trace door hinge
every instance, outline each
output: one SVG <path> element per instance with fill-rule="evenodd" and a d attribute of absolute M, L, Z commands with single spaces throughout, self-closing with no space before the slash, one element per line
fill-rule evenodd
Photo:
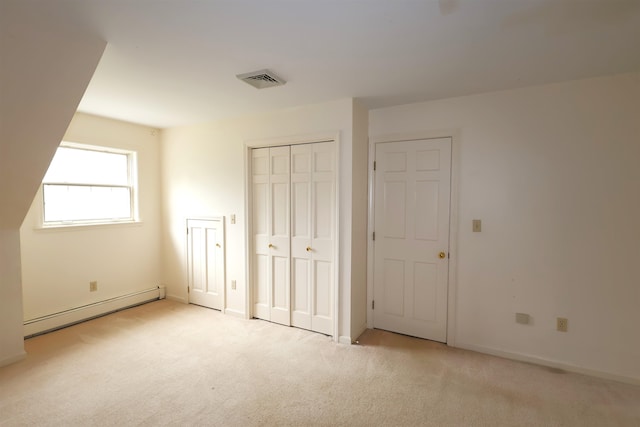
<path fill-rule="evenodd" d="M 189 229 L 187 226 L 186 232 L 187 236 L 189 233 Z"/>
<path fill-rule="evenodd" d="M 375 309 L 375 300 L 372 300 L 372 310 Z"/>
<path fill-rule="evenodd" d="M 376 171 L 376 167 L 377 165 L 375 160 L 373 163 L 373 170 Z"/>
<path fill-rule="evenodd" d="M 375 241 L 375 232 L 374 230 L 373 234 L 372 238 L 373 236 L 373 241 Z"/>
<path fill-rule="evenodd" d="M 190 287 L 187 287 L 187 291 L 189 295 L 190 293 Z"/>

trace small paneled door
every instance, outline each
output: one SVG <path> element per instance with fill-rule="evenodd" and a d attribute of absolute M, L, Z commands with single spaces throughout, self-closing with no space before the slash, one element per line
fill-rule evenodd
<path fill-rule="evenodd" d="M 219 217 L 214 219 L 187 219 L 187 235 L 188 249 L 187 253 L 188 267 L 188 294 L 189 302 L 195 304 L 219 310 L 223 310 L 224 304 L 225 278 L 224 227 L 224 219 Z"/>

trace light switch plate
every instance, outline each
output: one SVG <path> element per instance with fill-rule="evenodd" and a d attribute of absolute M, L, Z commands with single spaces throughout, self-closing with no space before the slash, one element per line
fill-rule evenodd
<path fill-rule="evenodd" d="M 481 232 L 481 220 L 479 219 L 473 219 L 472 222 L 472 228 L 473 232 Z"/>

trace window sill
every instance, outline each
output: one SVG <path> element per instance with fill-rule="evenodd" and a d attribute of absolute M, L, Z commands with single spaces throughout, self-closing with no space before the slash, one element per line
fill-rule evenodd
<path fill-rule="evenodd" d="M 122 221 L 120 222 L 90 223 L 59 224 L 51 225 L 42 225 L 34 228 L 35 231 L 40 232 L 78 231 L 83 231 L 97 229 L 120 228 L 139 227 L 143 225 L 143 221 Z"/>

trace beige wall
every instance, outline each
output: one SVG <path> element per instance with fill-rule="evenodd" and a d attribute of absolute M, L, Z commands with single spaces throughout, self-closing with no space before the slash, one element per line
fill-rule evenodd
<path fill-rule="evenodd" d="M 83 114 L 76 114 L 62 140 L 67 141 L 137 151 L 138 169 L 140 223 L 134 224 L 41 229 L 42 200 L 40 190 L 34 200 L 21 229 L 22 270 L 24 307 L 24 319 L 28 320 L 154 287 L 160 283 L 161 225 L 160 200 L 160 139 L 158 131 L 147 127 Z M 98 281 L 98 292 L 89 292 L 89 281 Z"/>
<path fill-rule="evenodd" d="M 353 109 L 353 147 L 352 170 L 353 191 L 352 198 L 353 208 L 351 230 L 353 243 L 351 253 L 351 263 L 352 267 L 351 280 L 351 329 L 354 340 L 366 329 L 367 323 L 367 240 L 368 202 L 368 110 L 358 102 L 354 102 Z"/>
<path fill-rule="evenodd" d="M 22 323 L 22 303 L 20 271 L 21 266 L 20 259 L 20 239 L 18 230 L 6 230 L 0 229 L 0 366 L 12 363 L 23 358 L 25 354 L 23 342 Z"/>
<path fill-rule="evenodd" d="M 460 136 L 459 179 L 459 214 L 457 252 L 456 342 L 459 346 L 486 352 L 552 363 L 626 379 L 640 380 L 640 345 L 637 328 L 640 323 L 640 271 L 637 266 L 640 255 L 640 196 L 640 169 L 637 164 L 640 157 L 640 73 L 551 85 L 374 110 L 370 112 L 370 136 L 427 131 L 457 132 Z M 568 317 L 570 330 L 564 334 L 555 330 L 556 317 Z M 523 312 L 532 315 L 531 325 L 515 324 L 515 312 Z M 471 233 L 471 220 L 482 219 L 482 233 Z"/>
<path fill-rule="evenodd" d="M 185 244 L 185 222 L 188 217 L 226 216 L 226 221 L 227 297 L 226 312 L 244 316 L 247 291 L 245 237 L 246 216 L 245 207 L 245 143 L 271 139 L 277 141 L 307 137 L 318 133 L 338 135 L 340 142 L 340 252 L 340 334 L 343 340 L 351 340 L 351 259 L 352 237 L 351 233 L 352 193 L 352 154 L 353 100 L 348 99 L 307 106 L 237 119 L 171 129 L 163 131 L 162 169 L 163 189 L 163 210 L 165 218 L 163 273 L 168 297 L 185 301 L 187 284 Z M 236 214 L 237 224 L 229 224 L 230 214 Z M 237 287 L 234 291 L 230 287 L 231 280 L 237 280 Z"/>
<path fill-rule="evenodd" d="M 20 2 L 2 5 L 0 17 L 0 61 L 2 69 L 0 76 L 0 191 L 0 339 L 0 366 L 14 361 L 24 356 L 20 249 L 19 228 L 56 148 L 78 105 L 106 45 L 103 40 L 85 29 L 53 22 L 39 9 Z"/>

